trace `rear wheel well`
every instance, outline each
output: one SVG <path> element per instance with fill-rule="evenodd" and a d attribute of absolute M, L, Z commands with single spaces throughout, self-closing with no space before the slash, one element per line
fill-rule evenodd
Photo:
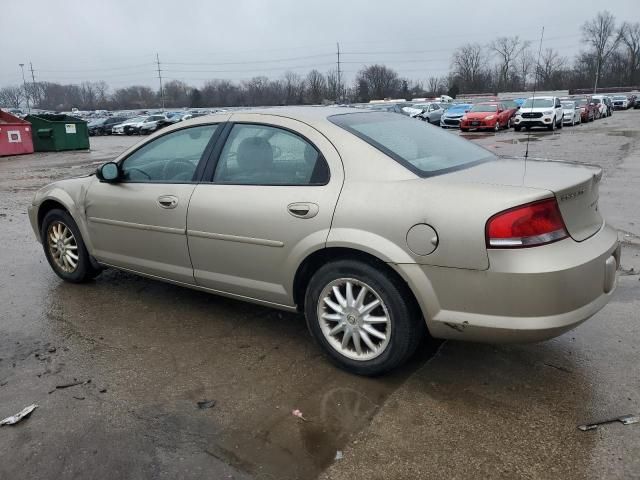
<path fill-rule="evenodd" d="M 394 278 L 400 286 L 406 290 L 407 297 L 413 302 L 413 306 L 420 311 L 419 305 L 411 289 L 404 279 L 391 267 L 386 263 L 374 255 L 355 249 L 340 247 L 331 247 L 316 251 L 307 257 L 298 268 L 294 278 L 293 295 L 298 311 L 304 312 L 304 303 L 307 287 L 312 276 L 319 268 L 327 263 L 338 260 L 348 259 L 361 261 L 375 267 L 390 277 Z"/>
<path fill-rule="evenodd" d="M 44 219 L 48 212 L 55 209 L 59 209 L 69 213 L 68 209 L 60 203 L 54 200 L 45 200 L 40 206 L 38 210 L 38 216 L 37 221 L 38 229 L 41 230 L 42 228 L 42 223 Z"/>

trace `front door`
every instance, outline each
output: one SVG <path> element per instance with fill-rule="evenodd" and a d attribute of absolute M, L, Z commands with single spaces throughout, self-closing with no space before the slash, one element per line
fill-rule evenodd
<path fill-rule="evenodd" d="M 194 284 L 193 273 L 188 250 L 186 232 L 186 220 L 189 201 L 195 188 L 195 172 L 218 125 L 201 125 L 174 131 L 156 138 L 127 156 L 120 162 L 121 180 L 115 183 L 105 183 L 97 180 L 90 186 L 86 199 L 85 206 L 90 238 L 96 259 L 102 263 L 180 282 Z"/>
<path fill-rule="evenodd" d="M 234 123 L 220 154 L 211 183 L 200 183 L 193 192 L 188 215 L 188 241 L 197 284 L 214 290 L 282 305 L 292 305 L 292 277 L 299 263 L 309 253 L 325 243 L 343 180 L 342 163 L 333 145 L 315 129 L 298 121 L 276 116 L 237 114 L 230 119 Z"/>

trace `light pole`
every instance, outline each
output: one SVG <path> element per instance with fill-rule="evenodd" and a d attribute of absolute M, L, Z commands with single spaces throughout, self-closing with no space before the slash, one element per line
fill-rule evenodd
<path fill-rule="evenodd" d="M 29 96 L 27 89 L 25 77 L 24 72 L 24 65 L 25 64 L 21 63 L 19 65 L 21 68 L 22 73 L 23 83 L 24 90 L 28 113 L 30 113 Z"/>

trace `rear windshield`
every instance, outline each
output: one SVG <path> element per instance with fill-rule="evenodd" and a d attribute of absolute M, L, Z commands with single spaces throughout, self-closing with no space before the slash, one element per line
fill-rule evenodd
<path fill-rule="evenodd" d="M 328 118 L 331 122 L 350 132 L 400 163 L 417 175 L 425 177 L 454 171 L 497 158 L 493 154 L 469 141 L 421 121 L 390 113 L 376 112 L 366 113 L 337 114 Z"/>

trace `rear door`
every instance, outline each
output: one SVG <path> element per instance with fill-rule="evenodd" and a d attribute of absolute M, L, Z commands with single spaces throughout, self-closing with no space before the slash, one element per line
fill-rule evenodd
<path fill-rule="evenodd" d="M 100 262 L 146 274 L 190 284 L 195 283 L 187 245 L 186 222 L 188 205 L 196 184 L 198 168 L 212 146 L 218 125 L 200 125 L 173 131 L 152 140 L 130 154 L 120 162 L 121 181 L 114 183 L 105 183 L 97 180 L 90 186 L 85 203 L 89 232 L 95 256 Z"/>
<path fill-rule="evenodd" d="M 208 183 L 201 183 L 195 189 L 189 206 L 187 235 L 197 284 L 214 290 L 282 305 L 293 305 L 292 287 L 295 270 L 306 255 L 325 245 L 335 207 L 343 181 L 343 168 L 338 152 L 326 138 L 312 127 L 292 119 L 269 115 L 237 114 L 232 116 L 226 141 L 218 146 L 218 158 Z"/>

